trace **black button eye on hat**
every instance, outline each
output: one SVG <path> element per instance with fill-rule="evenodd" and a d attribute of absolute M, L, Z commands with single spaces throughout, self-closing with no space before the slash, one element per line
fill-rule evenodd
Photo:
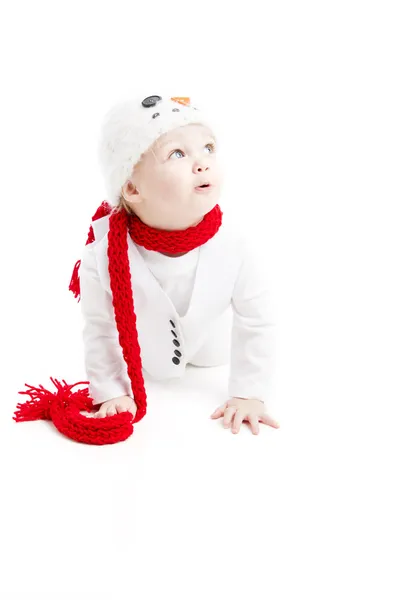
<path fill-rule="evenodd" d="M 146 107 L 147 108 L 155 106 L 156 104 L 162 100 L 162 97 L 157 95 L 153 95 L 153 96 L 146 97 L 142 102 L 142 106 Z"/>

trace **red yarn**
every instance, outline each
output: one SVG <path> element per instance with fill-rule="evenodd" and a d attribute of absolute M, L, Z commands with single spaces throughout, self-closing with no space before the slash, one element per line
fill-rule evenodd
<path fill-rule="evenodd" d="M 80 289 L 78 273 L 81 260 L 78 260 L 74 268 L 69 287 L 69 290 L 73 292 L 74 296 L 80 301 Z M 92 222 L 105 216 L 111 212 L 112 208 L 106 201 L 103 201 L 96 211 L 92 218 Z M 95 240 L 93 229 L 91 225 L 90 226 L 88 236 L 86 243 L 87 245 Z"/>
<path fill-rule="evenodd" d="M 71 392 L 72 387 L 89 382 L 85 381 L 69 385 L 63 380 L 64 385 L 52 378 L 51 379 L 57 389 L 57 393 L 53 393 L 47 390 L 42 386 L 38 388 L 25 384 L 30 390 L 18 392 L 29 395 L 31 399 L 22 404 L 18 404 L 13 418 L 16 422 L 38 420 L 52 420 L 56 428 L 65 435 L 79 442 L 97 445 L 112 444 L 126 439 L 133 433 L 133 413 L 125 412 L 100 419 L 83 416 L 79 411 L 90 411 L 92 403 L 88 393 L 88 388 Z"/>
<path fill-rule="evenodd" d="M 135 243 L 149 250 L 171 254 L 188 252 L 204 244 L 216 234 L 222 222 L 222 212 L 218 204 L 205 216 L 200 223 L 184 230 L 169 231 L 153 228 L 143 223 L 138 217 L 123 210 L 115 211 L 105 200 L 98 208 L 92 218 L 92 222 L 110 213 L 107 252 L 112 300 L 119 339 L 131 384 L 134 399 L 137 406 L 135 418 L 130 411 L 98 419 L 91 418 L 80 414 L 81 410 L 89 410 L 93 407 L 88 388 L 71 393 L 71 388 L 83 382 L 68 385 L 63 379 L 64 387 L 59 381 L 50 378 L 57 388 L 56 394 L 44 389 L 26 385 L 31 390 L 18 392 L 30 395 L 32 399 L 23 404 L 18 404 L 14 419 L 18 421 L 42 419 L 51 419 L 60 432 L 77 441 L 92 444 L 108 444 L 125 440 L 133 431 L 133 424 L 144 417 L 147 407 L 140 350 L 136 325 L 136 317 L 132 292 L 127 232 Z M 82 261 L 78 260 L 74 268 L 69 288 L 80 302 L 79 267 Z M 94 233 L 91 225 L 86 245 L 94 241 Z"/>

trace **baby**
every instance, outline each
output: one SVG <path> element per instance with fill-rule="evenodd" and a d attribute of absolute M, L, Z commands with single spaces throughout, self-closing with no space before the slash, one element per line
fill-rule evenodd
<path fill-rule="evenodd" d="M 80 285 L 85 363 L 90 392 L 96 412 L 85 414 L 99 418 L 130 410 L 135 416 L 145 397 L 142 370 L 158 380 L 182 377 L 187 364 L 208 367 L 230 363 L 228 392 L 230 398 L 215 410 L 211 418 L 223 418 L 223 425 L 237 434 L 243 421 L 247 420 L 253 433 L 258 435 L 260 422 L 275 428 L 280 426 L 265 410 L 272 371 L 275 325 L 272 315 L 270 294 L 257 258 L 246 238 L 224 222 L 218 203 L 221 193 L 223 177 L 218 158 L 218 146 L 213 126 L 187 98 L 149 97 L 128 100 L 114 107 L 104 119 L 100 149 L 100 159 L 107 190 L 107 201 L 127 224 L 126 243 L 124 233 L 112 237 L 110 230 L 110 213 L 92 220 L 94 239 L 85 246 L 80 266 Z M 125 276 L 117 271 L 124 263 L 124 254 L 111 247 L 110 239 L 123 239 L 127 252 Z M 124 329 L 135 326 L 128 334 Z"/>

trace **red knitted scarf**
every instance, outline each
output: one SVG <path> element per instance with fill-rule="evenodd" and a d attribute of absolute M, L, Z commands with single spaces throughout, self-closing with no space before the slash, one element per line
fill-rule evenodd
<path fill-rule="evenodd" d="M 52 420 L 60 432 L 77 441 L 92 444 L 109 444 L 125 440 L 133 431 L 133 423 L 141 420 L 146 413 L 147 405 L 142 369 L 141 357 L 137 331 L 128 254 L 128 240 L 127 231 L 135 243 L 149 250 L 171 254 L 177 254 L 190 251 L 204 244 L 216 234 L 222 223 L 222 212 L 218 204 L 196 225 L 183 230 L 170 231 L 153 228 L 145 224 L 135 215 L 131 215 L 124 210 L 116 211 L 106 202 L 102 202 L 92 218 L 92 222 L 109 214 L 108 249 L 108 263 L 115 319 L 134 399 L 137 406 L 135 418 L 129 411 L 100 419 L 95 419 L 82 415 L 80 411 L 88 411 L 93 407 L 88 388 L 71 392 L 71 388 L 89 381 L 79 382 L 72 385 L 50 378 L 57 389 L 56 393 L 24 384 L 30 389 L 18 393 L 30 395 L 31 400 L 17 406 L 14 421 L 24 421 L 42 419 Z M 79 269 L 81 261 L 77 260 L 68 289 L 80 300 Z M 90 227 L 86 245 L 91 243 L 95 240 L 92 226 Z"/>

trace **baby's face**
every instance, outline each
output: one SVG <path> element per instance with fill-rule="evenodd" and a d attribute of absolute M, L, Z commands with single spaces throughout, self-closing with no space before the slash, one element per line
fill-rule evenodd
<path fill-rule="evenodd" d="M 143 222 L 150 226 L 165 230 L 183 229 L 195 225 L 218 203 L 222 182 L 222 175 L 216 156 L 216 142 L 211 131 L 201 124 L 188 124 L 163 134 L 143 156 L 134 169 L 130 179 L 123 188 L 125 198 L 131 205 L 134 211 Z M 196 187 L 204 183 L 210 183 L 209 187 L 200 192 Z"/>

